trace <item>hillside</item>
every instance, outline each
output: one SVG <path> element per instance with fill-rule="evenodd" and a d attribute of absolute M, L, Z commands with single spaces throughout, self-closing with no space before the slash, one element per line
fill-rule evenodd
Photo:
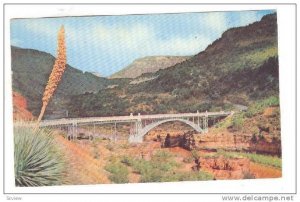
<path fill-rule="evenodd" d="M 274 94 L 278 94 L 279 88 L 277 43 L 277 31 L 276 14 L 264 16 L 261 21 L 242 27 L 230 29 L 223 33 L 222 37 L 211 44 L 202 52 L 182 63 L 169 68 L 155 73 L 156 79 L 136 85 L 132 86 L 128 88 L 129 92 L 135 94 L 142 91 L 155 93 L 153 94 L 167 93 L 173 96 L 169 99 L 164 99 L 164 102 L 169 101 L 168 106 L 175 105 L 186 103 L 187 107 L 190 108 L 196 104 L 191 101 L 191 97 L 195 98 L 199 104 L 205 105 L 209 103 L 214 103 L 222 107 L 226 104 L 238 104 L 247 105 L 251 102 Z"/>
<path fill-rule="evenodd" d="M 167 68 L 173 66 L 186 60 L 191 57 L 185 56 L 150 56 L 148 57 L 140 58 L 136 60 L 131 64 L 120 71 L 113 74 L 110 78 L 135 78 L 145 73 L 153 73 L 158 71 L 158 70 Z"/>
<path fill-rule="evenodd" d="M 18 48 L 12 46 L 11 49 L 13 78 L 13 90 L 22 94 L 27 100 L 29 110 L 35 115 L 38 113 L 41 105 L 42 94 L 53 66 L 55 58 L 51 55 L 47 53 L 35 50 Z M 97 92 L 109 85 L 114 84 L 115 80 L 110 80 L 96 76 L 94 74 L 86 72 L 85 73 L 68 65 L 62 80 L 48 109 L 46 110 L 61 110 L 61 104 L 65 103 L 70 96 L 71 95 L 82 94 L 86 92 Z"/>
<path fill-rule="evenodd" d="M 278 96 L 279 86 L 277 40 L 277 18 L 275 13 L 263 17 L 261 21 L 255 22 L 247 26 L 234 28 L 225 31 L 220 38 L 215 41 L 203 51 L 190 58 L 185 61 L 165 69 L 161 69 L 154 73 L 146 73 L 135 79 L 147 77 L 151 79 L 126 85 L 86 96 L 73 96 L 69 108 L 71 115 L 75 117 L 90 111 L 92 116 L 100 116 L 121 114 L 138 113 L 150 114 L 153 113 L 163 113 L 190 112 L 210 110 L 231 110 L 241 106 L 248 106 L 254 102 L 265 99 L 271 96 Z M 92 107 L 97 105 L 97 110 Z M 106 97 L 101 96 L 105 93 Z"/>
<path fill-rule="evenodd" d="M 202 84 L 209 80 L 218 81 L 220 78 L 238 71 L 251 70 L 257 69 L 267 61 L 271 57 L 277 57 L 277 32 L 276 15 L 274 14 L 263 17 L 261 21 L 252 24 L 245 27 L 235 28 L 230 29 L 223 33 L 222 37 L 211 44 L 203 51 L 186 61 L 167 69 L 158 71 L 155 75 L 158 75 L 157 79 L 149 81 L 146 85 L 151 90 L 168 92 L 186 86 L 199 90 L 206 87 Z M 236 81 L 227 80 L 227 83 Z"/>

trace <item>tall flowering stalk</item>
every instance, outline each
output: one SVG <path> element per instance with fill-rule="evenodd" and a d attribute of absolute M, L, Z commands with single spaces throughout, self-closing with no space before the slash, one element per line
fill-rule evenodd
<path fill-rule="evenodd" d="M 40 114 L 38 118 L 38 123 L 40 122 L 43 116 L 47 106 L 50 100 L 58 86 L 59 83 L 66 68 L 66 52 L 65 37 L 65 33 L 64 26 L 62 26 L 59 31 L 58 36 L 58 47 L 57 51 L 58 55 L 56 60 L 55 61 L 51 74 L 50 73 L 49 79 L 45 88 L 43 96 L 42 101 L 43 102 Z"/>

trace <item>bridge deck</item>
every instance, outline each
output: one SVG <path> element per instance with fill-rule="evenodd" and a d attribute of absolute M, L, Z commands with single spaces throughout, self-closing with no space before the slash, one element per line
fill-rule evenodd
<path fill-rule="evenodd" d="M 132 122 L 142 120 L 161 119 L 180 118 L 199 117 L 203 117 L 208 116 L 206 117 L 217 116 L 227 116 L 233 113 L 231 112 L 226 112 L 223 111 L 219 112 L 214 112 L 192 113 L 170 114 L 165 114 L 143 115 L 138 115 L 122 116 L 100 117 L 75 118 L 65 119 L 47 120 L 41 121 L 40 126 L 44 127 L 49 126 L 70 125 L 74 123 L 78 124 L 97 123 L 105 123 L 126 122 Z"/>

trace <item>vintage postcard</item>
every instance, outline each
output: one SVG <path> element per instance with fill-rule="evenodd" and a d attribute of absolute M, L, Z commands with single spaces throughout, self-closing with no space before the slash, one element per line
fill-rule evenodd
<path fill-rule="evenodd" d="M 245 11 L 198 12 L 163 14 L 74 16 L 35 18 L 16 18 L 10 20 L 11 69 L 12 76 L 14 133 L 14 168 L 15 186 L 22 187 L 64 185 L 117 184 L 136 183 L 225 180 L 236 180 L 270 178 L 281 178 L 282 174 L 280 109 L 279 94 L 279 64 L 276 10 Z"/>

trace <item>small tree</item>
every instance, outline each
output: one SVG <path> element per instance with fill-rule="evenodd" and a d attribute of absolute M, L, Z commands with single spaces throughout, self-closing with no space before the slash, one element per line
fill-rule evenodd
<path fill-rule="evenodd" d="M 251 140 L 252 143 L 257 143 L 257 138 L 255 134 L 253 134 Z"/>
<path fill-rule="evenodd" d="M 165 137 L 164 147 L 170 147 L 171 143 L 171 139 L 170 134 L 167 134 L 166 139 Z"/>

